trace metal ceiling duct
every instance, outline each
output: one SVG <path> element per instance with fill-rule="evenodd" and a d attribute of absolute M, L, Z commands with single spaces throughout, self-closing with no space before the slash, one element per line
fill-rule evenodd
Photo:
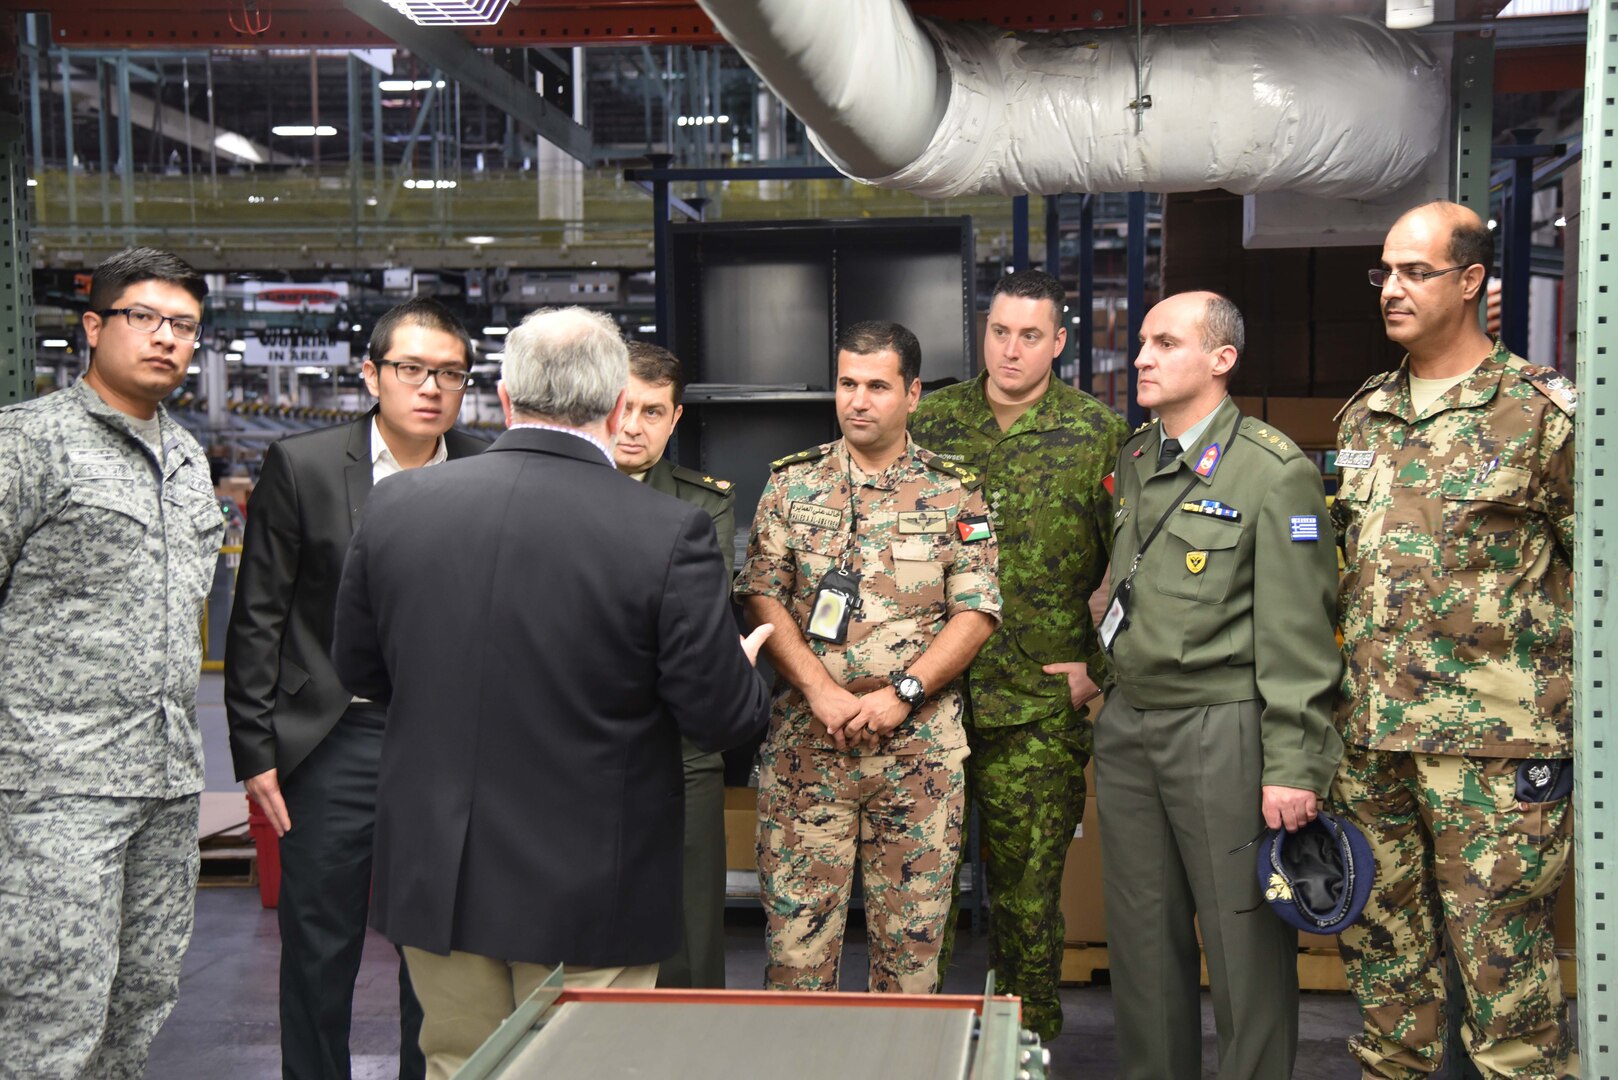
<path fill-rule="evenodd" d="M 1243 18 L 1220 23 L 1148 27 L 1140 36 L 1132 29 L 1047 34 L 1010 32 L 989 25 L 917 19 L 902 0 L 698 0 L 724 35 L 810 129 L 816 144 L 839 169 L 858 180 L 928 196 L 1224 189 L 1241 194 L 1283 190 L 1330 198 L 1374 198 L 1416 180 L 1432 156 L 1447 146 L 1445 69 L 1416 39 L 1365 19 L 1337 17 Z"/>

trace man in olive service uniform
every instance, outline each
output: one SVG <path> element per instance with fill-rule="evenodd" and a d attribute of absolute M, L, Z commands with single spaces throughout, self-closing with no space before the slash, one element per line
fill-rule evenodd
<path fill-rule="evenodd" d="M 1241 416 L 1225 389 L 1244 343 L 1241 315 L 1230 301 L 1209 292 L 1169 296 L 1149 312 L 1142 329 L 1138 400 L 1159 415 L 1124 443 L 1115 475 L 1113 595 L 1100 629 L 1113 661 L 1094 744 L 1103 846 L 1103 879 L 1122 1078 L 1144 1080 L 1200 1075 L 1199 959 L 1193 914 L 1201 928 L 1216 1018 L 1220 1080 L 1283 1080 L 1291 1075 L 1297 1041 L 1296 933 L 1265 906 L 1256 878 L 1254 839 L 1266 826 L 1294 831 L 1314 818 L 1343 751 L 1330 712 L 1341 666 L 1334 638 L 1336 558 L 1318 470 L 1287 436 L 1255 418 Z"/>
<path fill-rule="evenodd" d="M 725 874 L 723 755 L 704 751 L 682 738 L 685 803 L 682 900 L 684 937 L 679 951 L 659 966 L 659 987 L 723 989 L 725 985 L 723 922 Z M 617 470 L 644 482 L 647 486 L 707 511 L 713 521 L 727 573 L 734 573 L 734 491 L 732 483 L 674 463 L 663 456 L 683 409 L 681 399 L 686 380 L 680 361 L 664 348 L 636 341 L 629 345 L 630 369 L 623 422 L 613 453 Z"/>

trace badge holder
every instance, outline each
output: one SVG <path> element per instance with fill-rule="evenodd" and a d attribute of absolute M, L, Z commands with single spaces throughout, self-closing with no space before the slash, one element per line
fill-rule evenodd
<path fill-rule="evenodd" d="M 859 579 L 849 568 L 846 560 L 823 576 L 817 587 L 806 629 L 806 637 L 841 645 L 846 642 L 849 623 L 860 606 L 859 592 Z"/>

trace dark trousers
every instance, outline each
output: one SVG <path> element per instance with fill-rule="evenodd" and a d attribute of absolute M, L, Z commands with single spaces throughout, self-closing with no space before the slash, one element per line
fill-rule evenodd
<path fill-rule="evenodd" d="M 350 1080 L 349 1044 L 354 986 L 361 963 L 371 891 L 373 836 L 384 714 L 376 705 L 352 706 L 315 750 L 282 784 L 292 829 L 281 839 L 282 880 L 278 913 L 282 945 L 280 977 L 283 1071 L 284 1080 Z M 400 1080 L 421 1080 L 426 1073 L 419 1042 L 422 1014 L 403 962 L 399 966 L 401 1034 Z"/>
<path fill-rule="evenodd" d="M 659 966 L 656 985 L 661 988 L 690 988 L 721 989 L 725 988 L 724 917 L 726 862 L 724 827 L 724 760 L 721 754 L 702 751 L 688 740 L 682 740 L 685 805 L 682 898 L 683 939 L 679 950 Z"/>

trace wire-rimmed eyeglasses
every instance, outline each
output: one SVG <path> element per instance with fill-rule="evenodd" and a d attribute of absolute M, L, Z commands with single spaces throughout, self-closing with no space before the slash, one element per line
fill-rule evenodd
<path fill-rule="evenodd" d="M 1410 269 L 1406 270 L 1393 270 L 1381 268 L 1370 269 L 1367 273 L 1369 283 L 1376 288 L 1383 288 L 1389 280 L 1397 277 L 1409 284 L 1421 284 L 1435 277 L 1466 269 L 1473 264 L 1464 264 L 1441 269 L 1429 270 Z"/>

